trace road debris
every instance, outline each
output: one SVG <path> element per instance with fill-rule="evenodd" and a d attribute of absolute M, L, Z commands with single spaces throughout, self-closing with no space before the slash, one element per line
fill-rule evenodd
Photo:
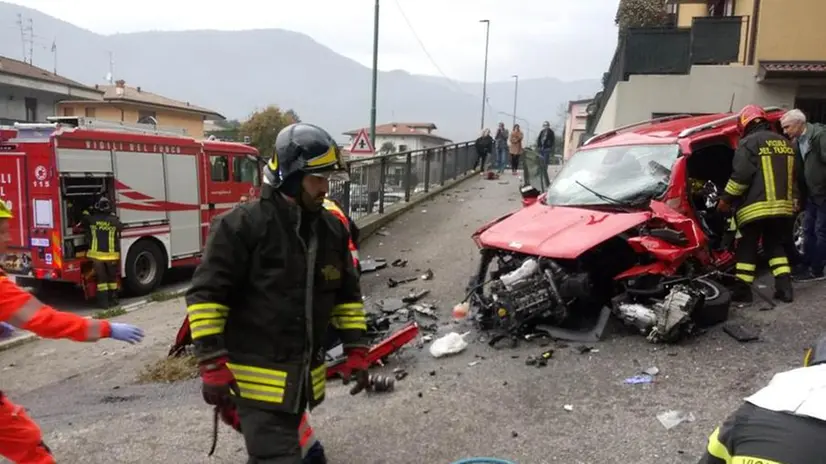
<path fill-rule="evenodd" d="M 381 269 L 385 268 L 387 265 L 387 261 L 382 258 L 371 258 L 368 258 L 360 261 L 359 263 L 361 270 L 361 274 L 374 272 Z"/>
<path fill-rule="evenodd" d="M 723 327 L 723 331 L 730 336 L 739 342 L 744 343 L 759 340 L 758 334 L 753 330 L 737 322 L 727 322 Z"/>
<path fill-rule="evenodd" d="M 138 374 L 138 383 L 170 383 L 192 379 L 198 377 L 198 370 L 196 358 L 187 354 L 186 356 L 170 357 L 165 357 L 153 363 L 146 365 L 143 370 Z"/>
<path fill-rule="evenodd" d="M 625 379 L 624 383 L 633 385 L 638 384 L 644 384 L 653 383 L 654 380 L 653 376 L 646 374 L 639 374 L 641 375 L 636 375 Z"/>
<path fill-rule="evenodd" d="M 400 258 L 395 260 L 391 263 L 391 266 L 395 267 L 399 267 L 403 268 L 407 266 L 408 262 L 409 261 Z"/>
<path fill-rule="evenodd" d="M 565 404 L 563 407 L 566 411 L 571 412 L 573 411 L 573 405 L 569 404 Z"/>
<path fill-rule="evenodd" d="M 419 291 L 411 291 L 407 296 L 402 298 L 403 303 L 411 304 L 415 303 L 423 298 L 431 292 L 428 290 L 423 290 Z M 435 308 L 432 304 L 427 306 L 432 306 Z"/>
<path fill-rule="evenodd" d="M 670 410 L 665 412 L 660 413 L 656 416 L 659 422 L 668 430 L 672 429 L 680 424 L 684 422 L 692 422 L 696 419 L 692 412 L 687 413 L 680 410 Z"/>
<path fill-rule="evenodd" d="M 381 236 L 385 236 L 385 237 L 390 235 L 390 233 L 387 229 L 383 228 L 375 232 L 377 236 L 378 235 Z"/>
<path fill-rule="evenodd" d="M 469 363 L 468 364 L 469 367 L 473 367 L 479 364 L 481 361 L 476 360 L 478 361 L 473 361 Z"/>
<path fill-rule="evenodd" d="M 432 342 L 429 349 L 431 356 L 438 358 L 459 353 L 467 348 L 468 344 L 463 337 L 467 336 L 470 332 L 466 332 L 463 334 L 459 334 L 455 332 L 451 332 Z"/>
<path fill-rule="evenodd" d="M 368 379 L 368 391 L 380 393 L 385 392 L 390 392 L 394 390 L 395 386 L 395 380 L 391 377 L 379 375 L 370 375 Z"/>

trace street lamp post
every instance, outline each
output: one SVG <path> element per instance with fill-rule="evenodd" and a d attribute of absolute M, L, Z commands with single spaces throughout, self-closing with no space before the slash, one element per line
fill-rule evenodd
<path fill-rule="evenodd" d="M 514 75 L 511 77 L 515 78 L 514 98 L 513 107 L 513 126 L 517 125 L 516 124 L 517 105 L 518 89 L 519 76 L 518 75 Z"/>
<path fill-rule="evenodd" d="M 485 116 L 487 99 L 486 98 L 486 88 L 487 78 L 488 60 L 489 40 L 490 24 L 490 20 L 484 19 L 486 20 L 480 20 L 481 23 L 485 23 L 486 27 L 485 54 L 484 63 L 483 86 L 482 104 L 481 117 L 481 121 L 480 130 L 484 130 L 485 126 Z"/>
<path fill-rule="evenodd" d="M 372 70 L 372 86 L 370 118 L 370 140 L 375 150 L 376 115 L 377 97 L 377 78 L 378 68 L 377 70 L 378 54 L 379 28 L 379 0 L 375 0 L 374 23 L 373 51 Z"/>

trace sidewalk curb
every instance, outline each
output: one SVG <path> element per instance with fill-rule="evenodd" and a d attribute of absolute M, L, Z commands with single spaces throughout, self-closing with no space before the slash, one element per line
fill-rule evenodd
<path fill-rule="evenodd" d="M 187 287 L 172 291 L 166 292 L 171 298 L 157 301 L 152 298 L 152 294 L 148 295 L 140 300 L 121 307 L 127 314 L 143 308 L 153 303 L 166 301 L 183 296 L 190 287 Z M 23 335 L 14 336 L 13 338 L 0 342 L 0 352 L 2 352 L 40 339 L 42 338 L 33 333 L 18 328 L 18 332 Z M 84 316 L 87 318 L 91 318 L 91 316 Z"/>

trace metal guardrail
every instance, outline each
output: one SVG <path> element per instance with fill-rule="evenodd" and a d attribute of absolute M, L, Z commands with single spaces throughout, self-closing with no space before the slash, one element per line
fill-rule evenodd
<path fill-rule="evenodd" d="M 348 162 L 350 173 L 350 182 L 331 182 L 329 196 L 340 203 L 354 220 L 373 214 L 384 214 L 387 208 L 393 205 L 412 201 L 451 180 L 459 178 L 472 170 L 476 159 L 474 142 L 464 142 L 437 147 L 368 157 L 351 156 Z"/>

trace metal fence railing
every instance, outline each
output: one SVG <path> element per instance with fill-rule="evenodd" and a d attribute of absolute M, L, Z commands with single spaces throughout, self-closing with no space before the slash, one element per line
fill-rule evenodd
<path fill-rule="evenodd" d="M 466 174 L 473 169 L 476 155 L 473 141 L 437 147 L 368 157 L 359 157 L 351 156 L 348 163 L 350 174 L 350 182 L 334 182 L 330 185 L 329 196 L 341 204 L 354 221 L 371 214 L 384 214 L 389 207 L 401 203 L 409 202 L 426 193 Z"/>

